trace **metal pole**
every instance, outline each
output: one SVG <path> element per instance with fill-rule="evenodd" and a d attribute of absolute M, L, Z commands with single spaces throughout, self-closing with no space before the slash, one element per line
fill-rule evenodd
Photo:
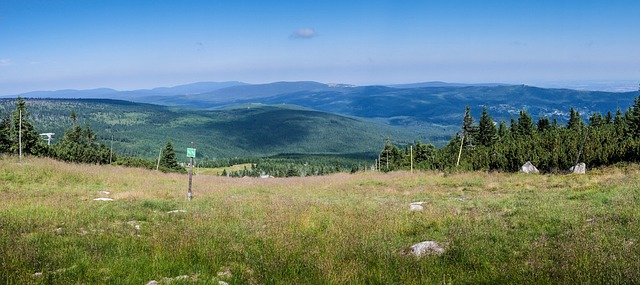
<path fill-rule="evenodd" d="M 190 161 L 189 176 L 189 181 L 188 196 L 188 200 L 191 201 L 192 199 L 192 182 L 193 164 L 193 157 L 190 157 Z M 194 145 L 192 141 L 191 144 L 191 148 L 194 148 Z"/>

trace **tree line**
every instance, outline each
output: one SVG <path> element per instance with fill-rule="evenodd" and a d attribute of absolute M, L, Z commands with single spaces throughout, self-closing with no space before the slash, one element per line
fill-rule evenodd
<path fill-rule="evenodd" d="M 162 152 L 158 163 L 138 158 L 128 157 L 120 157 L 104 144 L 98 143 L 96 134 L 88 124 L 82 125 L 78 124 L 76 111 L 71 111 L 70 118 L 71 124 L 58 143 L 49 146 L 36 131 L 31 121 L 27 102 L 22 98 L 18 96 L 15 110 L 10 113 L 4 114 L 0 113 L 2 119 L 0 127 L 0 154 L 19 154 L 35 156 L 48 157 L 68 162 L 98 164 L 112 164 L 161 170 L 165 172 L 177 172 L 186 173 L 185 168 L 179 165 L 172 143 L 168 141 Z"/>
<path fill-rule="evenodd" d="M 579 162 L 584 162 L 589 168 L 615 164 L 621 162 L 637 162 L 640 154 L 640 95 L 625 112 L 619 109 L 614 113 L 591 113 L 586 123 L 580 114 L 572 108 L 569 111 L 569 121 L 563 126 L 556 120 L 541 116 L 536 122 L 524 109 L 519 112 L 517 118 L 511 117 L 510 122 L 502 121 L 495 123 L 485 105 L 477 124 L 471 114 L 470 106 L 466 108 L 460 132 L 445 146 L 439 149 L 430 144 L 416 143 L 412 146 L 396 146 L 388 140 L 380 154 L 380 170 L 387 171 L 409 168 L 412 154 L 415 169 L 437 169 L 442 170 L 455 169 L 493 171 L 518 171 L 525 162 L 530 161 L 544 172 L 558 173 L 566 171 Z"/>

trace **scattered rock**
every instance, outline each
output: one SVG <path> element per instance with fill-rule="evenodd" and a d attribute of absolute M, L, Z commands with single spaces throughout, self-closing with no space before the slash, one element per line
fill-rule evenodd
<path fill-rule="evenodd" d="M 578 163 L 578 164 L 570 168 L 570 171 L 575 174 L 585 174 L 586 172 L 586 164 L 584 163 Z"/>
<path fill-rule="evenodd" d="M 133 227 L 137 230 L 140 230 L 140 225 L 138 221 L 128 221 L 127 224 Z"/>
<path fill-rule="evenodd" d="M 419 205 L 417 205 L 411 204 L 410 207 L 410 211 L 422 211 L 424 210 L 423 206 Z"/>
<path fill-rule="evenodd" d="M 426 255 L 439 255 L 445 252 L 444 246 L 447 245 L 443 243 L 442 245 L 435 241 L 425 241 L 418 243 L 411 246 L 402 250 L 400 254 L 407 255 L 411 255 L 419 257 Z"/>
<path fill-rule="evenodd" d="M 112 201 L 115 199 L 109 198 L 96 198 L 92 200 L 96 201 Z"/>
<path fill-rule="evenodd" d="M 188 211 L 184 210 L 173 210 L 171 211 L 166 212 L 168 213 L 185 213 Z"/>
<path fill-rule="evenodd" d="M 530 161 L 527 161 L 521 168 L 521 172 L 526 173 L 532 174 L 536 174 L 540 172 L 539 171 Z"/>
<path fill-rule="evenodd" d="M 219 268 L 222 271 L 216 273 L 218 277 L 230 278 L 232 277 L 232 273 L 230 269 L 231 268 L 227 266 Z"/>

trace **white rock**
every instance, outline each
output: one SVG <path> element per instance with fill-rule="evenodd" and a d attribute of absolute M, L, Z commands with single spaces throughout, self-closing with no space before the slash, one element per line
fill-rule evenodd
<path fill-rule="evenodd" d="M 173 210 L 171 211 L 166 212 L 168 213 L 185 213 L 188 211 L 184 210 Z"/>
<path fill-rule="evenodd" d="M 99 194 L 108 196 L 109 194 L 110 196 L 110 192 L 106 191 L 100 191 Z"/>
<path fill-rule="evenodd" d="M 521 172 L 526 173 L 539 173 L 539 170 L 529 161 L 527 161 L 521 168 Z"/>
<path fill-rule="evenodd" d="M 112 201 L 115 199 L 109 198 L 96 198 L 92 200 L 96 201 Z"/>
<path fill-rule="evenodd" d="M 140 225 L 138 221 L 128 221 L 127 224 L 133 227 L 137 230 L 140 230 Z"/>
<path fill-rule="evenodd" d="M 421 205 L 427 202 L 421 201 L 419 202 L 413 202 L 409 205 Z"/>
<path fill-rule="evenodd" d="M 146 285 L 157 285 L 159 284 L 158 281 L 154 280 L 149 281 Z"/>
<path fill-rule="evenodd" d="M 423 206 L 414 204 L 411 204 L 410 207 L 410 211 L 422 211 L 424 210 Z"/>
<path fill-rule="evenodd" d="M 40 277 L 44 274 L 41 272 L 37 272 L 32 275 L 35 277 Z"/>
<path fill-rule="evenodd" d="M 218 281 L 218 284 L 221 285 L 229 285 L 227 282 L 223 281 Z"/>
<path fill-rule="evenodd" d="M 426 255 L 439 255 L 444 253 L 445 249 L 439 244 L 435 241 L 424 241 L 413 245 L 403 250 L 402 253 L 407 255 L 411 255 L 419 257 Z"/>
<path fill-rule="evenodd" d="M 584 163 L 578 163 L 578 164 L 570 168 L 570 171 L 575 174 L 585 174 L 586 172 L 586 164 Z"/>

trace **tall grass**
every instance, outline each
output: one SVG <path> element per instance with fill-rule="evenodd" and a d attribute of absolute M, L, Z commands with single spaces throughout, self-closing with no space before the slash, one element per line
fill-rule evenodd
<path fill-rule="evenodd" d="M 151 280 L 174 284 L 217 284 L 221 280 L 234 284 L 474 284 L 482 283 L 597 284 L 640 284 L 640 259 L 639 236 L 640 168 L 636 165 L 598 170 L 579 176 L 467 173 L 456 174 L 395 172 L 386 174 L 366 173 L 283 179 L 238 179 L 201 175 L 194 176 L 194 201 L 186 201 L 187 176 L 129 168 L 68 164 L 45 159 L 30 158 L 22 162 L 6 157 L 0 164 L 0 284 L 145 284 Z M 424 239 L 449 243 L 444 254 L 418 258 L 399 254 L 405 248 Z M 409 212 L 409 202 L 424 201 L 424 211 Z M 97 197 L 107 197 L 100 191 L 108 191 L 113 201 L 92 201 Z"/>

